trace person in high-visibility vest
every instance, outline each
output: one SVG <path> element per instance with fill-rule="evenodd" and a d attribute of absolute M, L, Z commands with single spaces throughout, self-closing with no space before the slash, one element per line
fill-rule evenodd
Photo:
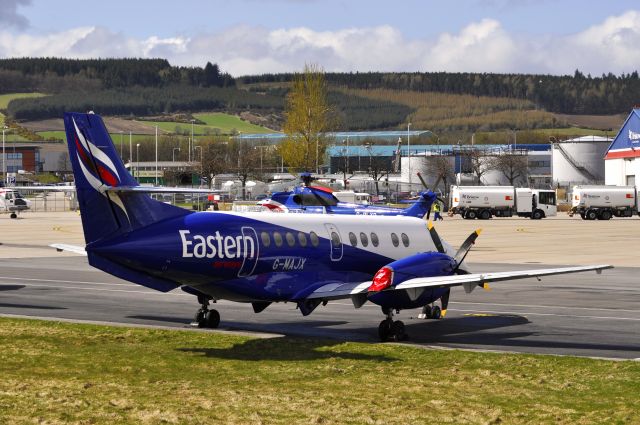
<path fill-rule="evenodd" d="M 443 220 L 443 218 L 441 215 L 441 210 L 440 203 L 436 201 L 433 205 L 434 216 L 434 220 L 438 221 L 439 220 Z"/>

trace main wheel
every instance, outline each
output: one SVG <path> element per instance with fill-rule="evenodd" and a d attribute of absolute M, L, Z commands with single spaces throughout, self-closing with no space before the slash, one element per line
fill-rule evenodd
<path fill-rule="evenodd" d="M 392 330 L 393 334 L 392 336 L 393 340 L 397 341 L 401 341 L 406 339 L 407 337 L 405 330 L 405 326 L 403 322 L 401 321 L 394 321 L 393 324 Z"/>
<path fill-rule="evenodd" d="M 588 210 L 585 214 L 585 218 L 588 220 L 594 220 L 596 219 L 598 215 L 596 211 L 594 210 Z"/>
<path fill-rule="evenodd" d="M 432 314 L 432 311 L 431 306 L 427 305 L 425 305 L 422 309 L 421 313 L 418 316 L 419 319 L 430 319 Z"/>
<path fill-rule="evenodd" d="M 10 217 L 11 219 L 15 219 L 17 218 L 17 214 L 15 213 L 11 213 Z"/>
<path fill-rule="evenodd" d="M 465 218 L 470 219 L 474 219 L 478 216 L 477 215 L 476 211 L 470 210 L 471 211 L 467 211 L 466 216 Z"/>
<path fill-rule="evenodd" d="M 485 209 L 486 210 L 482 210 L 479 216 L 480 219 L 485 220 L 490 219 L 491 217 L 491 213 L 490 211 Z"/>
<path fill-rule="evenodd" d="M 204 327 L 213 329 L 218 327 L 220 322 L 220 314 L 214 309 L 207 311 L 204 318 L 205 325 L 206 326 Z"/>
<path fill-rule="evenodd" d="M 436 320 L 441 319 L 441 308 L 438 306 L 434 306 L 432 310 L 432 313 L 431 318 Z"/>
<path fill-rule="evenodd" d="M 379 337 L 382 342 L 385 342 L 389 340 L 392 334 L 393 328 L 393 321 L 390 319 L 386 319 L 382 321 L 381 321 L 379 325 L 378 331 Z"/>
<path fill-rule="evenodd" d="M 600 220 L 609 220 L 613 217 L 610 211 L 606 210 L 603 211 L 602 211 L 599 217 Z"/>

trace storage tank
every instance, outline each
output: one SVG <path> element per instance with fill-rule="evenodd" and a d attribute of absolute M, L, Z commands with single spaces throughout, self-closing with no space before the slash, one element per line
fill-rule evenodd
<path fill-rule="evenodd" d="M 590 184 L 602 183 L 605 179 L 605 166 L 604 157 L 612 139 L 599 136 L 584 136 L 582 137 L 552 143 L 552 170 L 554 183 L 564 186 L 583 183 Z"/>

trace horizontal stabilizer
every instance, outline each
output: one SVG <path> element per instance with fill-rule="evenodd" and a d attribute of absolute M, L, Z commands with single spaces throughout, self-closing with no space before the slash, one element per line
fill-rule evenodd
<path fill-rule="evenodd" d="M 59 252 L 65 251 L 74 253 L 86 256 L 88 254 L 87 253 L 84 247 L 80 246 L 60 243 L 55 243 L 57 244 L 50 244 L 49 246 L 56 249 Z"/>

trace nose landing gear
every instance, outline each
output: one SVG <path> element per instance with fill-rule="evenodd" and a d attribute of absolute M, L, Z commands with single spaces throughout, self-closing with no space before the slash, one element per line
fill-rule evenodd
<path fill-rule="evenodd" d="M 198 296 L 198 301 L 201 305 L 201 308 L 197 311 L 195 315 L 194 320 L 191 325 L 196 327 L 203 328 L 209 328 L 213 329 L 218 327 L 220 322 L 220 315 L 218 311 L 214 309 L 209 309 L 209 302 L 210 298 L 202 296 Z"/>
<path fill-rule="evenodd" d="M 402 341 L 408 339 L 408 337 L 405 331 L 405 324 L 401 321 L 393 321 L 393 309 L 383 309 L 383 313 L 388 317 L 386 319 L 380 322 L 378 330 L 379 337 L 382 342 L 395 341 Z"/>

